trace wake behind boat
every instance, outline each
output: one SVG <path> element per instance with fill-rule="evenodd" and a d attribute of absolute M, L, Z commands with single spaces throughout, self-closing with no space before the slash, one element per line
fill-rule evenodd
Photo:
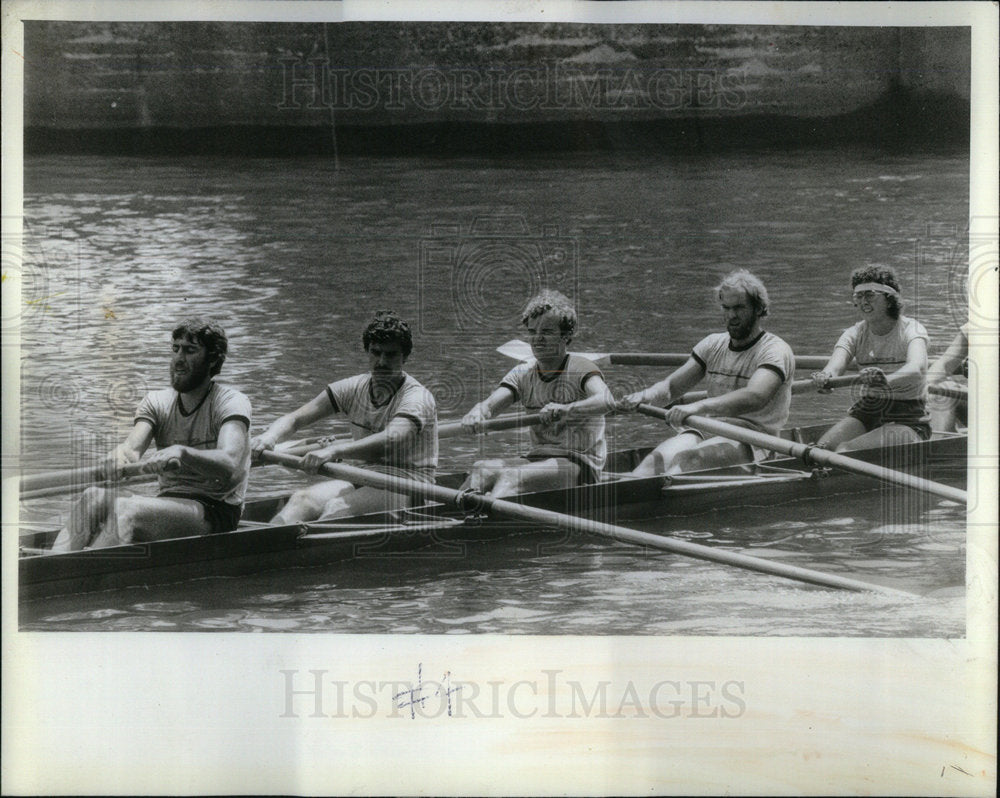
<path fill-rule="evenodd" d="M 267 523 L 288 501 L 288 493 L 247 501 L 241 523 L 232 532 L 171 538 L 166 540 L 55 554 L 45 553 L 55 538 L 57 530 L 27 531 L 20 536 L 19 580 L 22 599 L 180 581 L 202 577 L 256 573 L 262 570 L 419 553 L 457 556 L 463 544 L 480 543 L 527 532 L 533 525 L 479 515 L 472 499 L 462 507 L 429 501 L 404 510 L 371 513 L 329 522 Z M 655 520 L 657 532 L 663 537 L 693 517 L 717 513 L 740 513 L 742 519 L 784 503 L 821 500 L 881 491 L 888 497 L 902 490 L 847 471 L 814 467 L 797 458 L 779 457 L 743 465 L 692 472 L 672 477 L 624 478 L 613 475 L 627 473 L 649 453 L 649 449 L 630 449 L 609 455 L 608 476 L 598 483 L 510 497 L 517 503 L 576 516 L 618 523 L 638 519 Z M 929 440 L 850 453 L 858 460 L 964 488 L 966 477 L 967 435 L 937 432 Z M 785 429 L 782 438 L 803 443 L 814 443 L 830 425 Z M 458 489 L 467 475 L 449 472 L 438 476 L 438 485 Z M 929 506 L 939 500 L 923 495 L 920 500 Z"/>

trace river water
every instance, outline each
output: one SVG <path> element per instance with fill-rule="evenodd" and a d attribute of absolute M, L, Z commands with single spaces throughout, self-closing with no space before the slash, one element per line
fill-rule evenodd
<path fill-rule="evenodd" d="M 170 326 L 181 316 L 202 312 L 220 319 L 230 336 L 230 354 L 220 379 L 245 391 L 253 401 L 255 430 L 317 394 L 328 381 L 365 370 L 359 334 L 374 310 L 391 306 L 412 322 L 416 347 L 405 368 L 436 393 L 441 420 L 457 418 L 512 365 L 494 347 L 522 334 L 516 319 L 526 297 L 545 284 L 575 297 L 582 322 L 573 348 L 583 351 L 687 351 L 703 335 L 723 328 L 711 287 L 730 266 L 745 266 L 765 279 L 773 305 L 766 327 L 785 338 L 799 354 L 826 354 L 853 317 L 848 286 L 850 269 L 872 259 L 893 264 L 902 276 L 907 312 L 929 328 L 932 356 L 942 351 L 965 316 L 969 163 L 965 153 L 833 149 L 703 155 L 556 155 L 527 159 L 279 159 L 39 157 L 25 160 L 24 306 L 15 324 L 22 335 L 22 468 L 47 470 L 85 464 L 123 438 L 143 392 L 166 385 Z M 555 550 L 501 542 L 461 559 L 353 563 L 30 602 L 20 605 L 20 627 L 39 630 L 191 630 L 437 633 L 962 636 L 965 631 L 965 511 L 944 501 L 916 513 L 874 495 L 865 501 L 789 504 L 779 514 L 719 513 L 679 530 L 677 536 L 891 585 L 921 594 L 915 600 L 829 591 L 609 542 L 573 539 Z M 458 467 L 517 443 L 518 432 L 477 441 L 442 440 L 442 466 Z M 838 417 L 850 402 L 848 394 L 797 397 L 791 421 L 805 423 Z M 614 446 L 649 444 L 663 436 L 657 423 L 635 416 L 612 424 Z M 608 367 L 607 381 L 619 395 L 663 377 L 657 369 Z M 55 497 L 23 504 L 23 520 L 58 524 L 71 502 Z M 277 468 L 255 469 L 249 493 L 296 487 L 302 478 Z"/>

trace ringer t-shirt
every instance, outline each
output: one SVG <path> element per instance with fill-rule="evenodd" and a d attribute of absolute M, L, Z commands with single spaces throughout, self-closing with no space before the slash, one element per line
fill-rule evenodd
<path fill-rule="evenodd" d="M 516 399 L 528 412 L 536 412 L 549 403 L 565 404 L 587 398 L 585 386 L 590 378 L 603 376 L 598 368 L 591 360 L 575 354 L 568 354 L 560 368 L 550 372 L 541 372 L 535 359 L 517 365 L 504 376 L 500 384 L 512 391 Z M 527 456 L 564 456 L 567 452 L 575 454 L 599 473 L 606 463 L 607 451 L 605 436 L 605 420 L 603 415 L 571 417 L 568 421 L 547 424 L 537 424 L 530 427 L 531 448 Z"/>
<path fill-rule="evenodd" d="M 885 335 L 874 334 L 866 320 L 862 320 L 843 332 L 835 346 L 844 350 L 856 361 L 859 368 L 878 367 L 888 374 L 898 371 L 906 362 L 909 343 L 918 339 L 928 340 L 928 335 L 923 325 L 914 319 L 901 315 L 892 329 Z M 893 387 L 892 398 L 899 400 L 926 400 L 926 378 Z"/>
<path fill-rule="evenodd" d="M 787 422 L 791 398 L 791 385 L 795 369 L 794 356 L 790 347 L 784 340 L 770 332 L 764 331 L 748 344 L 738 348 L 734 347 L 729 332 L 711 334 L 700 341 L 693 349 L 692 356 L 704 369 L 708 397 L 716 397 L 747 386 L 754 373 L 760 368 L 769 369 L 779 376 L 781 384 L 770 400 L 760 409 L 743 413 L 737 417 L 770 434 L 777 434 Z"/>
<path fill-rule="evenodd" d="M 404 372 L 404 381 L 387 401 L 377 406 L 373 398 L 371 373 L 365 373 L 337 381 L 327 386 L 326 392 L 335 412 L 345 415 L 350 424 L 353 439 L 358 440 L 383 431 L 395 417 L 407 418 L 417 426 L 417 436 L 404 459 L 394 459 L 388 454 L 371 462 L 376 466 L 383 466 L 380 470 L 425 480 L 433 480 L 438 461 L 437 411 L 433 395 L 415 379 Z"/>
<path fill-rule="evenodd" d="M 135 421 L 146 420 L 152 425 L 156 446 L 160 450 L 173 445 L 182 445 L 201 450 L 218 449 L 218 433 L 225 422 L 233 420 L 241 422 L 249 429 L 251 421 L 251 403 L 241 391 L 212 382 L 208 392 L 196 407 L 188 409 L 182 407 L 180 394 L 173 388 L 150 392 L 141 400 L 135 415 Z M 249 476 L 250 464 L 250 447 L 246 446 L 244 455 L 229 484 L 218 486 L 199 473 L 184 469 L 159 473 L 159 492 L 179 492 L 208 498 L 242 507 Z"/>

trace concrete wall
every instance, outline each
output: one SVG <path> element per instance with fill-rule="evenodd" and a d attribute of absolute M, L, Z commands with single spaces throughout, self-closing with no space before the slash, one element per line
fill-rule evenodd
<path fill-rule="evenodd" d="M 475 152 L 640 147 L 702 147 L 888 140 L 968 141 L 969 29 L 923 29 L 674 25 L 368 23 L 75 23 L 25 22 L 25 146 L 27 153 L 75 151 L 153 152 L 238 151 L 246 154 L 410 151 Z"/>
<path fill-rule="evenodd" d="M 895 84 L 969 98 L 969 32 L 965 29 L 828 28 L 671 25 L 483 24 L 64 23 L 30 22 L 26 24 L 26 125 L 61 129 L 224 126 L 237 125 L 329 125 L 332 105 L 338 124 L 385 125 L 450 120 L 480 122 L 534 122 L 565 119 L 651 119 L 692 115 L 768 115 L 819 117 L 845 113 L 875 102 Z"/>

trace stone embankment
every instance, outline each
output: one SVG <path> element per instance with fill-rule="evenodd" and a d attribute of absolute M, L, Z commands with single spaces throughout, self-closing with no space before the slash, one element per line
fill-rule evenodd
<path fill-rule="evenodd" d="M 951 143 L 966 139 L 969 114 L 969 31 L 962 28 L 862 28 L 671 25 L 360 23 L 78 23 L 26 22 L 25 141 L 27 152 L 98 150 L 135 151 L 347 152 L 474 151 L 651 147 L 678 148 L 856 141 Z"/>

